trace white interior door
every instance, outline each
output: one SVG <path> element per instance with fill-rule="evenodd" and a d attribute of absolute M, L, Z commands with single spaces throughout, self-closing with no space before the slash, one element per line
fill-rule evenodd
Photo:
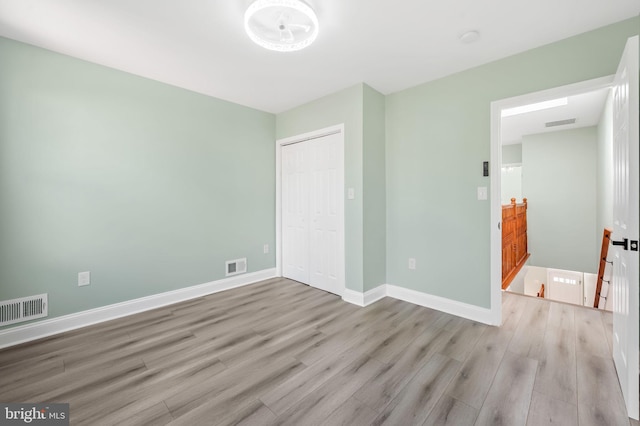
<path fill-rule="evenodd" d="M 611 245 L 613 264 L 612 284 L 613 312 L 613 357 L 630 418 L 638 419 L 639 409 L 639 378 L 638 374 L 639 330 L 639 309 L 638 298 L 639 276 L 637 243 L 638 239 L 639 203 L 639 149 L 638 129 L 639 125 L 638 92 L 638 35 L 628 40 L 614 81 L 613 94 L 613 124 L 614 138 L 613 142 L 614 180 L 614 226 L 612 236 L 612 241 L 627 241 L 628 246 Z M 636 251 L 632 251 L 634 240 Z"/>
<path fill-rule="evenodd" d="M 281 153 L 282 171 L 281 183 L 282 187 L 282 224 L 283 276 L 305 283 L 309 283 L 309 225 L 308 221 L 309 213 L 309 175 L 308 171 L 309 165 L 308 152 L 302 144 L 293 144 L 282 147 Z"/>
<path fill-rule="evenodd" d="M 337 294 L 341 294 L 339 279 L 339 252 L 338 247 L 340 215 L 341 208 L 339 205 L 342 198 L 342 191 L 338 184 L 339 166 L 339 152 L 342 148 L 339 135 L 331 135 L 304 143 L 309 144 L 311 181 L 310 214 L 310 247 L 309 264 L 310 276 L 309 285 Z"/>
<path fill-rule="evenodd" d="M 281 151 L 282 251 L 283 276 L 342 296 L 344 289 L 344 245 L 343 144 L 342 133 L 337 133 L 282 146 Z"/>

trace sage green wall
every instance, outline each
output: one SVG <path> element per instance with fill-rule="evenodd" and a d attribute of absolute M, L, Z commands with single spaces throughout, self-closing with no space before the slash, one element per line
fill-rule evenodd
<path fill-rule="evenodd" d="M 638 17 L 560 41 L 390 95 L 386 97 L 387 253 L 387 283 L 486 308 L 490 308 L 490 269 L 489 202 L 476 200 L 476 186 L 489 186 L 489 178 L 482 177 L 482 162 L 490 159 L 490 102 L 497 100 L 608 75 L 615 72 L 627 38 L 638 33 L 640 21 Z M 416 257 L 417 270 L 407 270 L 408 257 Z"/>
<path fill-rule="evenodd" d="M 593 273 L 597 273 L 599 244 L 597 243 L 594 230 L 596 226 L 596 181 L 597 127 L 592 127 L 523 136 L 523 175 L 522 184 L 523 196 L 528 199 L 527 221 L 528 225 L 528 247 L 531 254 L 529 265 Z"/>
<path fill-rule="evenodd" d="M 275 173 L 274 160 L 275 116 L 135 76 L 0 37 L 0 275 L 0 300 L 49 292 L 50 318 L 224 278 L 224 261 L 247 256 L 249 272 L 275 267 L 275 255 L 262 253 L 263 243 L 275 244 Z M 77 287 L 77 272 L 91 270 L 91 286 Z"/>
<path fill-rule="evenodd" d="M 345 124 L 345 186 L 356 188 L 356 200 L 346 200 L 346 287 L 361 292 L 376 286 L 384 269 L 368 269 L 380 256 L 381 234 L 368 233 L 384 221 L 381 215 L 366 215 L 364 206 L 386 204 L 386 282 L 482 307 L 489 307 L 489 203 L 476 200 L 476 186 L 489 186 L 489 179 L 481 176 L 481 162 L 489 159 L 489 108 L 492 101 L 614 73 L 627 37 L 638 34 L 638 17 L 519 54 L 385 97 L 385 167 L 380 171 L 380 96 L 362 83 L 275 116 L 268 114 L 5 39 L 0 42 L 0 300 L 45 292 L 50 294 L 50 313 L 52 317 L 223 278 L 224 260 L 247 256 L 250 272 L 275 266 L 273 254 L 262 254 L 262 244 L 274 245 L 274 140 L 341 123 Z M 77 288 L 77 271 L 92 270 L 92 286 Z M 407 270 L 407 258 L 417 258 L 417 271 Z M 386 178 L 386 190 L 376 188 L 383 174 Z"/>
<path fill-rule="evenodd" d="M 345 188 L 354 188 L 356 196 L 353 200 L 345 199 L 345 235 L 346 287 L 359 292 L 363 292 L 363 155 L 363 84 L 358 84 L 346 89 L 276 115 L 276 129 L 277 139 L 285 138 L 339 124 L 344 123 L 345 141 Z"/>
<path fill-rule="evenodd" d="M 343 123 L 345 128 L 345 188 L 354 188 L 356 196 L 353 200 L 345 199 L 345 236 L 346 288 L 363 293 L 386 282 L 386 209 L 385 186 L 385 97 L 367 85 L 362 83 L 276 115 L 276 133 L 278 139 L 289 137 Z"/>
<path fill-rule="evenodd" d="M 597 164 L 597 190 L 596 201 L 597 205 L 596 226 L 595 232 L 596 240 L 601 242 L 604 227 L 613 228 L 613 106 L 611 93 L 608 95 L 598 127 Z"/>
<path fill-rule="evenodd" d="M 386 283 L 386 185 L 385 162 L 385 96 L 364 84 L 363 101 L 364 106 L 363 135 L 363 223 L 364 229 L 363 234 L 364 288 L 365 292 Z"/>
<path fill-rule="evenodd" d="M 514 144 L 504 145 L 502 148 L 502 164 L 516 164 L 522 162 L 522 143 Z"/>

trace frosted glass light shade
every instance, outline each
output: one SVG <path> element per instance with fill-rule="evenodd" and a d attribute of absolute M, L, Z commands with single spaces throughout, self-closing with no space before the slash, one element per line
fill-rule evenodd
<path fill-rule="evenodd" d="M 300 50 L 310 45 L 318 36 L 319 28 L 317 16 L 311 7 L 299 0 L 257 0 L 245 11 L 244 22 L 245 30 L 249 37 L 257 44 L 269 50 L 285 52 Z"/>

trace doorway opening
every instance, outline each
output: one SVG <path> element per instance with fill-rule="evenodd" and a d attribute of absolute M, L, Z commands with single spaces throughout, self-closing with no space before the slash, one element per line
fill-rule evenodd
<path fill-rule="evenodd" d="M 505 260 L 514 247 L 519 249 L 517 258 L 527 262 L 516 264 L 523 269 L 517 279 L 509 280 L 512 275 L 503 278 L 503 290 L 583 306 L 594 306 L 602 233 L 604 228 L 613 226 L 613 124 L 611 87 L 605 87 L 503 110 L 501 114 L 502 163 L 501 168 L 501 200 L 503 211 L 503 277 L 510 266 Z M 518 222 L 518 238 L 511 244 L 508 226 L 512 224 L 510 215 L 514 199 L 519 209 Z M 611 271 L 610 266 L 604 270 L 605 298 Z"/>
<path fill-rule="evenodd" d="M 638 236 L 639 220 L 638 207 L 639 181 L 639 135 L 638 42 L 638 35 L 628 39 L 615 76 L 593 80 L 491 103 L 491 158 L 492 162 L 491 231 L 491 285 L 492 314 L 496 323 L 501 323 L 501 260 L 499 255 L 501 239 L 501 205 L 502 125 L 505 111 L 513 108 L 543 103 L 573 96 L 601 89 L 611 88 L 612 171 L 612 238 L 610 242 L 613 254 L 605 260 L 612 262 L 611 284 L 613 301 L 612 342 L 612 356 L 629 417 L 638 420 L 640 411 L 638 378 L 640 349 L 638 339 L 640 305 L 638 287 Z M 580 280 L 562 272 L 557 274 L 551 279 L 563 284 L 573 285 Z M 554 171 L 554 164 L 545 168 Z M 560 208 L 567 202 L 560 202 Z M 549 182 L 552 188 L 555 182 Z"/>
<path fill-rule="evenodd" d="M 519 206 L 526 197 L 528 250 L 531 255 L 528 265 L 539 259 L 544 263 L 547 258 L 553 259 L 562 246 L 555 247 L 546 233 L 552 232 L 549 216 L 558 216 L 564 225 L 573 225 L 575 221 L 565 219 L 571 210 L 565 203 L 572 198 L 564 194 L 568 189 L 560 187 L 553 180 L 553 173 L 573 174 L 576 169 L 580 173 L 586 172 L 593 180 L 593 196 L 579 196 L 578 203 L 596 206 L 594 170 L 583 163 L 587 159 L 579 158 L 570 168 L 562 162 L 562 155 L 580 141 L 573 141 L 562 146 L 554 142 L 553 135 L 564 131 L 573 131 L 579 134 L 570 136 L 580 138 L 582 133 L 590 134 L 602 115 L 602 108 L 612 85 L 613 75 L 498 101 L 491 103 L 491 247 L 492 253 L 491 274 L 492 284 L 491 289 L 492 307 L 500 308 L 502 297 L 502 257 L 494 255 L 502 252 L 502 208 L 505 199 L 515 198 Z M 597 253 L 593 256 L 570 253 L 572 258 L 567 265 L 584 265 L 567 267 L 552 261 L 545 265 L 545 280 L 529 277 L 528 281 L 547 281 L 547 269 L 572 271 L 597 269 Z M 525 265 L 510 284 L 524 294 L 525 280 L 527 269 Z M 595 251 L 597 230 L 596 219 L 590 220 L 581 227 L 590 226 L 589 237 L 594 242 L 589 248 Z M 601 108 L 591 106 L 588 112 L 582 112 L 569 104 L 578 104 L 587 101 Z M 497 324 L 501 323 L 502 313 L 499 309 L 491 309 Z M 553 291 L 546 282 L 545 293 L 548 297 Z M 558 282 L 556 294 L 566 294 Z M 560 150 L 561 155 L 552 155 L 548 149 Z M 565 181 L 571 183 L 579 178 L 574 175 Z M 572 123 L 570 119 L 577 118 L 582 113 L 584 118 Z M 523 145 L 526 157 L 532 160 L 523 162 Z M 569 227 L 573 233 L 582 232 L 574 227 Z M 537 295 L 541 290 L 539 285 L 533 296 Z M 530 283 L 526 289 L 534 291 Z M 593 150 L 587 156 L 595 157 Z M 575 237 L 570 235 L 566 238 L 570 241 Z M 526 192 L 532 190 L 533 198 Z M 577 259 L 582 259 L 582 264 L 577 263 Z M 540 246 L 541 250 L 536 251 L 536 246 Z M 577 292 L 568 292 L 574 296 Z M 579 285 L 585 283 L 583 278 Z M 523 144 L 523 138 L 528 140 Z"/>

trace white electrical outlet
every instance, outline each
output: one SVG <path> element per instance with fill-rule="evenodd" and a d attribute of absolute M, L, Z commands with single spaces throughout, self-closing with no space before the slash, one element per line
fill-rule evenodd
<path fill-rule="evenodd" d="M 415 270 L 416 268 L 416 259 L 414 258 L 409 258 L 408 261 L 408 268 L 411 270 Z"/>
<path fill-rule="evenodd" d="M 268 244 L 264 244 L 263 248 L 263 252 L 264 254 L 268 254 L 269 252 L 269 246 Z"/>
<path fill-rule="evenodd" d="M 78 275 L 78 286 L 85 286 L 90 285 L 91 278 L 90 273 L 90 271 L 86 271 L 84 272 L 79 272 Z"/>

